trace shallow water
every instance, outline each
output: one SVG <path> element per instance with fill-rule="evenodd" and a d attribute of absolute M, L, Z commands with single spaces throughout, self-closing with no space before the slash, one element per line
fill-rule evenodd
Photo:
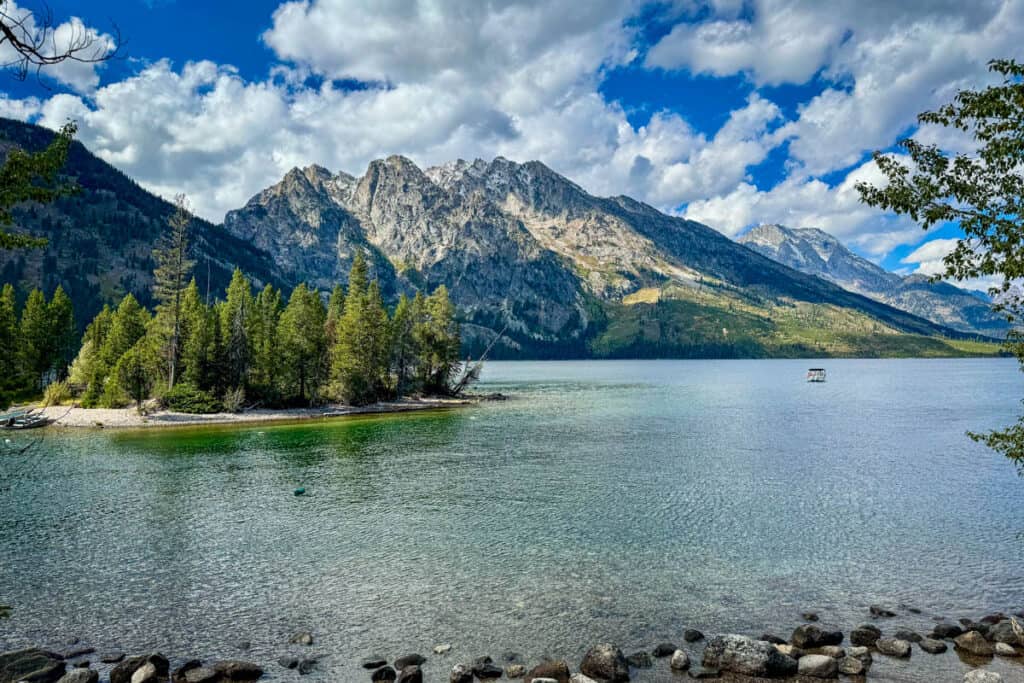
<path fill-rule="evenodd" d="M 12 619 L 0 621 L 0 645 L 58 642 L 72 634 L 97 645 L 205 657 L 240 656 L 266 663 L 274 678 L 298 678 L 272 664 L 297 629 L 314 630 L 322 680 L 369 680 L 353 663 L 368 654 L 428 653 L 437 643 L 453 643 L 452 654 L 426 664 L 427 680 L 444 680 L 453 661 L 512 650 L 532 661 L 547 653 L 576 663 L 589 644 L 609 638 L 629 651 L 680 638 L 682 628 L 788 635 L 806 609 L 845 631 L 866 619 L 868 604 L 909 605 L 921 610 L 880 625 L 929 629 L 934 616 L 953 618 L 1024 608 L 1024 482 L 1009 463 L 967 439 L 964 431 L 999 427 L 1015 420 L 1024 383 L 1012 360 L 833 360 L 827 384 L 804 383 L 805 361 L 703 361 L 490 363 L 480 390 L 508 392 L 512 400 L 442 412 L 342 419 L 292 425 L 133 431 L 52 431 L 26 457 L 0 459 L 0 584 L 0 602 L 14 606 Z M 967 667 L 950 654 L 936 659 L 917 651 L 909 664 L 879 661 L 872 672 L 886 680 L 958 680 Z M 1024 680 L 1024 666 L 995 662 L 1008 680 Z M 670 680 L 663 663 L 638 680 Z M 251 652 L 238 651 L 238 641 L 251 641 Z"/>

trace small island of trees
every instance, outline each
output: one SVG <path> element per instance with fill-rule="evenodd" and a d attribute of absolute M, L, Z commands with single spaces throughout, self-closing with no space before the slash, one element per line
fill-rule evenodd
<path fill-rule="evenodd" d="M 371 280 L 363 254 L 355 254 L 346 289 L 337 284 L 325 302 L 321 293 L 300 283 L 285 301 L 280 290 L 268 284 L 254 295 L 251 282 L 237 268 L 223 299 L 207 304 L 191 274 L 193 263 L 188 257 L 189 214 L 182 197 L 169 221 L 169 229 L 154 254 L 157 265 L 154 275 L 155 311 L 146 310 L 129 292 L 116 307 L 107 306 L 89 323 L 79 345 L 71 301 L 60 286 L 48 302 L 40 290 L 33 290 L 18 316 L 14 288 L 8 284 L 0 292 L 0 348 L 16 350 L 0 357 L 0 391 L 9 396 L 26 396 L 46 390 L 46 401 L 53 404 L 76 396 L 83 407 L 120 408 L 154 399 L 162 408 L 184 412 L 238 411 L 247 406 L 281 407 L 314 405 L 336 400 L 356 406 L 413 394 L 449 394 L 459 368 L 460 335 L 454 308 L 443 284 L 430 295 L 401 296 L 391 312 L 385 305 L 378 280 Z"/>

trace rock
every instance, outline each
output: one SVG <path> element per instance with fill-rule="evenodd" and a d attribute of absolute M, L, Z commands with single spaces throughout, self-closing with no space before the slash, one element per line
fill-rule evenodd
<path fill-rule="evenodd" d="M 892 638 L 880 638 L 875 642 L 875 647 L 879 653 L 892 657 L 899 658 L 909 658 L 911 655 L 911 644 L 909 641 Z"/>
<path fill-rule="evenodd" d="M 520 663 L 522 659 L 521 655 L 519 653 L 512 651 L 507 651 L 502 654 L 502 660 L 506 662 L 513 662 Z"/>
<path fill-rule="evenodd" d="M 118 651 L 113 651 L 107 653 L 101 654 L 99 661 L 102 663 L 112 664 L 120 662 L 125 658 L 125 653 Z"/>
<path fill-rule="evenodd" d="M 146 662 L 139 667 L 131 676 L 130 683 L 155 683 L 158 678 L 156 667 L 152 662 Z"/>
<path fill-rule="evenodd" d="M 720 674 L 719 670 L 713 668 L 702 666 L 698 666 L 690 669 L 688 673 L 690 678 L 695 679 L 711 679 L 718 678 Z"/>
<path fill-rule="evenodd" d="M 678 649 L 672 653 L 669 665 L 673 671 L 684 671 L 690 668 L 691 663 L 688 655 L 684 650 Z"/>
<path fill-rule="evenodd" d="M 398 675 L 394 668 L 388 666 L 384 666 L 374 671 L 371 675 L 371 681 L 376 682 L 395 681 Z M 470 681 L 473 679 L 470 675 Z"/>
<path fill-rule="evenodd" d="M 597 681 L 581 673 L 575 673 L 570 678 L 570 683 L 597 683 Z M 543 679 L 538 679 L 538 683 L 542 680 Z"/>
<path fill-rule="evenodd" d="M 299 661 L 298 666 L 298 671 L 300 675 L 307 675 L 313 672 L 316 668 L 317 662 L 317 658 L 304 658 Z"/>
<path fill-rule="evenodd" d="M 917 643 L 922 640 L 922 636 L 913 631 L 904 629 L 905 630 L 898 630 L 894 632 L 892 637 L 898 639 L 905 640 L 912 643 Z"/>
<path fill-rule="evenodd" d="M 630 681 L 629 669 L 621 650 L 611 643 L 604 643 L 593 646 L 586 654 L 581 662 L 580 671 L 590 677 L 613 682 Z"/>
<path fill-rule="evenodd" d="M 918 642 L 920 649 L 930 654 L 940 654 L 946 652 L 948 648 L 946 644 L 943 641 L 931 638 L 924 638 Z"/>
<path fill-rule="evenodd" d="M 850 634 L 850 643 L 857 646 L 874 646 L 876 641 L 881 637 L 881 631 L 875 627 L 870 625 L 862 625 L 852 630 Z"/>
<path fill-rule="evenodd" d="M 838 665 L 836 659 L 826 655 L 813 654 L 806 655 L 798 660 L 798 671 L 799 675 L 815 678 L 835 678 L 838 674 Z"/>
<path fill-rule="evenodd" d="M 890 610 L 877 605 L 871 605 L 869 608 L 870 614 L 875 617 L 884 618 L 891 618 L 896 616 L 896 613 Z"/>
<path fill-rule="evenodd" d="M 1006 615 L 1000 612 L 1000 613 L 991 614 L 981 618 L 980 622 L 982 623 L 994 625 L 999 623 L 1006 619 Z"/>
<path fill-rule="evenodd" d="M 90 660 L 84 659 L 85 660 L 80 660 L 73 663 L 74 668 L 89 668 L 91 664 Z"/>
<path fill-rule="evenodd" d="M 794 659 L 798 659 L 805 654 L 803 650 L 787 643 L 775 645 L 775 648 L 781 653 Z"/>
<path fill-rule="evenodd" d="M 505 675 L 510 679 L 522 678 L 526 672 L 525 666 L 521 664 L 510 664 L 505 667 Z"/>
<path fill-rule="evenodd" d="M 1007 644 L 1012 646 L 1016 645 L 1020 645 L 1024 646 L 1024 640 L 1014 627 L 1012 620 L 1004 620 L 990 627 L 986 636 L 987 639 L 994 642 Z"/>
<path fill-rule="evenodd" d="M 66 668 L 65 664 L 56 653 L 50 652 L 35 648 L 0 653 L 0 683 L 17 683 L 21 681 L 27 681 L 33 683 L 54 683 L 64 676 Z"/>
<path fill-rule="evenodd" d="M 653 657 L 660 658 L 671 656 L 677 649 L 675 645 L 670 643 L 660 643 L 652 651 Z"/>
<path fill-rule="evenodd" d="M 298 658 L 294 657 L 282 657 L 277 660 L 278 664 L 284 668 L 289 669 L 297 669 L 299 662 Z"/>
<path fill-rule="evenodd" d="M 289 640 L 289 644 L 308 646 L 312 645 L 314 641 L 312 633 L 307 631 L 302 631 L 293 635 Z"/>
<path fill-rule="evenodd" d="M 741 635 L 725 634 L 712 637 L 705 648 L 702 659 L 703 666 L 728 672 L 744 674 L 750 676 L 781 677 L 795 674 L 798 668 L 797 661 L 781 653 L 771 644 L 764 641 L 758 641 Z"/>
<path fill-rule="evenodd" d="M 71 646 L 60 653 L 62 658 L 66 660 L 94 653 L 96 652 L 95 648 L 87 646 L 81 646 L 76 643 Z"/>
<path fill-rule="evenodd" d="M 400 672 L 403 669 L 408 666 L 419 666 L 426 662 L 426 658 L 418 654 L 408 654 L 398 658 L 394 662 L 394 668 Z"/>
<path fill-rule="evenodd" d="M 473 674 L 479 679 L 483 680 L 500 678 L 504 672 L 502 668 L 494 664 L 490 657 L 482 657 L 476 661 L 472 669 Z"/>
<path fill-rule="evenodd" d="M 169 671 L 169 661 L 162 655 L 157 653 L 149 655 L 135 656 L 127 658 L 113 668 L 110 673 L 110 683 L 128 683 L 133 680 L 133 676 L 139 668 L 148 663 L 153 665 L 159 678 L 167 678 Z"/>
<path fill-rule="evenodd" d="M 452 644 L 440 644 L 433 648 L 434 653 L 438 655 L 442 655 L 448 653 L 452 648 Z"/>
<path fill-rule="evenodd" d="M 690 628 L 685 630 L 683 634 L 684 641 L 690 643 L 699 641 L 704 639 L 704 634 L 699 630 Z"/>
<path fill-rule="evenodd" d="M 814 624 L 806 624 L 798 627 L 794 630 L 789 642 L 801 649 L 813 649 L 829 645 L 839 645 L 843 640 L 843 635 L 841 631 L 824 631 Z"/>
<path fill-rule="evenodd" d="M 76 669 L 69 672 L 59 679 L 58 683 L 98 683 L 99 675 L 97 671 L 90 669 Z"/>
<path fill-rule="evenodd" d="M 651 668 L 653 665 L 653 660 L 650 654 L 645 651 L 641 651 L 632 654 L 625 658 L 629 666 L 636 668 Z"/>
<path fill-rule="evenodd" d="M 994 644 L 994 651 L 997 656 L 1010 657 L 1017 657 L 1021 656 L 1021 653 L 1017 651 L 1014 647 L 1008 644 L 1000 642 Z"/>
<path fill-rule="evenodd" d="M 968 672 L 964 676 L 963 683 L 1002 683 L 1003 680 L 1000 674 L 994 672 L 976 669 Z"/>
<path fill-rule="evenodd" d="M 851 647 L 847 649 L 847 656 L 855 658 L 864 663 L 866 667 L 870 667 L 873 661 L 873 659 L 870 651 L 867 647 L 861 646 L 857 646 L 855 647 Z"/>
<path fill-rule="evenodd" d="M 963 629 L 959 626 L 955 624 L 943 623 L 934 625 L 931 638 L 939 640 L 956 638 L 958 636 L 963 634 Z"/>
<path fill-rule="evenodd" d="M 184 676 L 186 683 L 213 683 L 219 680 L 220 674 L 214 669 L 206 667 L 197 667 L 187 671 Z"/>
<path fill-rule="evenodd" d="M 212 666 L 221 676 L 229 680 L 236 681 L 250 681 L 259 679 L 263 674 L 262 668 L 255 664 L 240 660 L 226 660 L 214 663 Z"/>
<path fill-rule="evenodd" d="M 170 679 L 176 683 L 184 683 L 185 675 L 188 671 L 202 667 L 202 662 L 196 658 L 185 662 L 173 670 Z"/>
<path fill-rule="evenodd" d="M 815 622 L 819 621 L 819 615 L 814 612 L 803 612 L 801 615 L 802 619 L 809 622 Z"/>
<path fill-rule="evenodd" d="M 555 679 L 547 678 L 534 678 L 531 683 L 559 683 Z M 592 681 L 593 679 L 586 678 L 587 681 Z"/>
<path fill-rule="evenodd" d="M 837 662 L 837 671 L 845 675 L 852 676 L 864 676 L 867 671 L 867 666 L 860 660 L 851 656 L 847 656 Z"/>
<path fill-rule="evenodd" d="M 556 681 L 556 683 L 569 683 L 570 673 L 567 663 L 563 660 L 546 661 L 539 664 L 528 672 L 525 679 L 525 683 L 539 683 L 538 679 L 550 679 Z"/>
<path fill-rule="evenodd" d="M 991 657 L 994 653 L 994 648 L 992 644 L 988 642 L 979 631 L 971 630 L 954 639 L 956 649 L 978 657 Z"/>
<path fill-rule="evenodd" d="M 472 683 L 473 679 L 472 669 L 468 664 L 458 663 L 452 667 L 452 668 L 449 678 L 450 683 Z"/>
<path fill-rule="evenodd" d="M 365 669 L 377 669 L 387 665 L 387 659 L 380 657 L 370 657 L 362 660 L 360 666 Z"/>
<path fill-rule="evenodd" d="M 776 645 L 788 644 L 788 641 L 780 637 L 773 634 L 766 633 L 761 635 L 759 639 Z"/>
<path fill-rule="evenodd" d="M 846 655 L 846 651 L 842 646 L 830 645 L 828 646 L 824 646 L 818 649 L 818 654 L 826 655 L 835 659 L 843 659 Z"/>
<path fill-rule="evenodd" d="M 241 651 L 245 652 L 251 650 L 252 646 L 250 641 L 243 640 L 236 643 L 236 648 Z"/>

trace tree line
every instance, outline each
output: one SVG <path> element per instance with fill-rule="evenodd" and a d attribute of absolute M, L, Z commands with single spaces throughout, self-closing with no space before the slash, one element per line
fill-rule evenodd
<path fill-rule="evenodd" d="M 33 291 L 18 317 L 12 287 L 6 284 L 0 296 L 0 348 L 18 349 L 0 359 L 0 389 L 12 394 L 37 392 L 50 382 L 65 378 L 68 392 L 77 395 L 83 407 L 122 407 L 156 398 L 163 407 L 190 412 L 237 410 L 249 404 L 276 407 L 316 404 L 334 400 L 357 405 L 413 394 L 448 394 L 459 371 L 460 336 L 454 308 L 443 285 L 429 295 L 401 296 L 392 311 L 385 305 L 378 280 L 370 280 L 364 256 L 356 253 L 346 288 L 338 284 L 326 299 L 319 292 L 300 283 L 285 301 L 282 292 L 269 284 L 254 294 L 251 282 L 237 268 L 223 298 L 209 304 L 199 292 L 188 256 L 189 213 L 182 198 L 154 255 L 157 265 L 154 275 L 155 310 L 149 311 L 128 293 L 116 307 L 105 306 L 87 327 L 79 345 L 70 299 L 59 287 L 48 303 L 40 290 Z"/>

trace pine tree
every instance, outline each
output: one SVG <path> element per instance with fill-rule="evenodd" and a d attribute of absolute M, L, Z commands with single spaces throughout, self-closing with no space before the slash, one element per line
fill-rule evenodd
<path fill-rule="evenodd" d="M 458 324 L 455 319 L 455 309 L 450 300 L 446 286 L 441 285 L 428 297 L 422 302 L 422 314 L 414 327 L 413 335 L 417 346 L 417 369 L 419 380 L 423 390 L 428 393 L 443 394 L 449 391 L 451 379 L 459 368 L 460 337 Z"/>
<path fill-rule="evenodd" d="M 34 289 L 29 295 L 22 313 L 19 328 L 19 341 L 20 369 L 28 385 L 34 389 L 42 388 L 45 376 L 53 366 L 54 348 L 49 313 L 45 297 L 39 289 Z"/>
<path fill-rule="evenodd" d="M 142 412 L 142 403 L 148 398 L 153 386 L 155 377 L 157 373 L 154 364 L 153 354 L 147 339 L 143 338 L 122 355 L 114 368 L 113 375 L 120 389 L 126 393 L 136 404 L 140 413 Z"/>
<path fill-rule="evenodd" d="M 350 272 L 348 293 L 345 301 L 344 312 L 336 327 L 336 340 L 331 352 L 331 378 L 332 392 L 348 404 L 362 405 L 384 398 L 388 393 L 388 369 L 390 362 L 390 332 L 388 328 L 388 319 L 377 281 L 367 284 L 366 265 L 361 255 L 357 254 Z"/>
<path fill-rule="evenodd" d="M 158 310 L 159 326 L 163 351 L 168 366 L 168 388 L 174 388 L 181 349 L 181 300 L 194 264 L 188 257 L 189 245 L 188 234 L 192 219 L 185 196 L 179 194 L 176 198 L 176 208 L 168 220 L 168 231 L 163 235 L 160 245 L 153 253 L 157 266 L 154 272 L 154 296 L 159 303 Z"/>
<path fill-rule="evenodd" d="M 48 310 L 54 347 L 54 368 L 57 374 L 57 380 L 66 377 L 68 367 L 74 357 L 78 341 L 72 301 L 67 295 L 62 287 L 58 285 L 50 302 Z"/>
<path fill-rule="evenodd" d="M 215 390 L 221 382 L 222 367 L 219 316 L 217 311 L 203 302 L 193 282 L 183 296 L 183 338 L 181 360 L 181 379 L 187 383 L 205 391 Z"/>
<path fill-rule="evenodd" d="M 340 284 L 336 284 L 329 298 L 326 314 L 325 330 L 328 347 L 331 349 L 336 341 L 336 327 L 344 312 L 344 306 L 346 294 L 344 289 Z"/>
<path fill-rule="evenodd" d="M 254 304 L 250 284 L 240 270 L 236 268 L 227 291 L 227 298 L 220 312 L 221 317 L 220 324 L 225 355 L 225 372 L 224 383 L 231 388 L 244 387 L 247 383 L 252 354 L 251 347 L 251 333 Z"/>
<path fill-rule="evenodd" d="M 281 359 L 278 346 L 278 326 L 281 314 L 281 292 L 268 284 L 256 297 L 252 344 L 253 352 L 252 370 L 250 374 L 250 382 L 254 389 L 255 395 L 274 402 L 278 395 L 277 383 Z"/>
<path fill-rule="evenodd" d="M 103 382 L 108 369 L 99 355 L 112 325 L 114 313 L 107 304 L 101 311 L 87 327 L 81 348 L 71 368 L 70 381 L 73 386 L 85 388 L 82 399 L 82 406 L 89 407 L 96 405 L 100 398 Z"/>
<path fill-rule="evenodd" d="M 107 368 L 113 368 L 121 357 L 145 335 L 151 318 L 149 314 L 129 292 L 122 300 L 113 314 L 108 331 L 99 352 L 99 358 Z"/>
<path fill-rule="evenodd" d="M 403 293 L 400 298 L 395 310 L 390 326 L 391 338 L 391 357 L 390 362 L 391 372 L 394 378 L 394 389 L 396 394 L 400 396 L 405 395 L 410 391 L 415 373 L 416 349 L 413 337 L 413 330 L 415 322 L 414 302 L 409 300 Z"/>
<path fill-rule="evenodd" d="M 13 286 L 6 283 L 0 290 L 0 351 L 0 393 L 14 388 L 18 380 L 17 375 L 18 363 L 17 359 L 18 337 L 18 323 L 15 292 Z"/>
<path fill-rule="evenodd" d="M 282 384 L 286 398 L 294 398 L 304 402 L 311 402 L 318 397 L 320 386 L 324 378 L 324 356 L 326 348 L 324 333 L 325 312 L 323 304 L 318 293 L 307 288 L 305 284 L 300 284 L 293 292 L 279 322 L 278 333 L 281 361 Z"/>

